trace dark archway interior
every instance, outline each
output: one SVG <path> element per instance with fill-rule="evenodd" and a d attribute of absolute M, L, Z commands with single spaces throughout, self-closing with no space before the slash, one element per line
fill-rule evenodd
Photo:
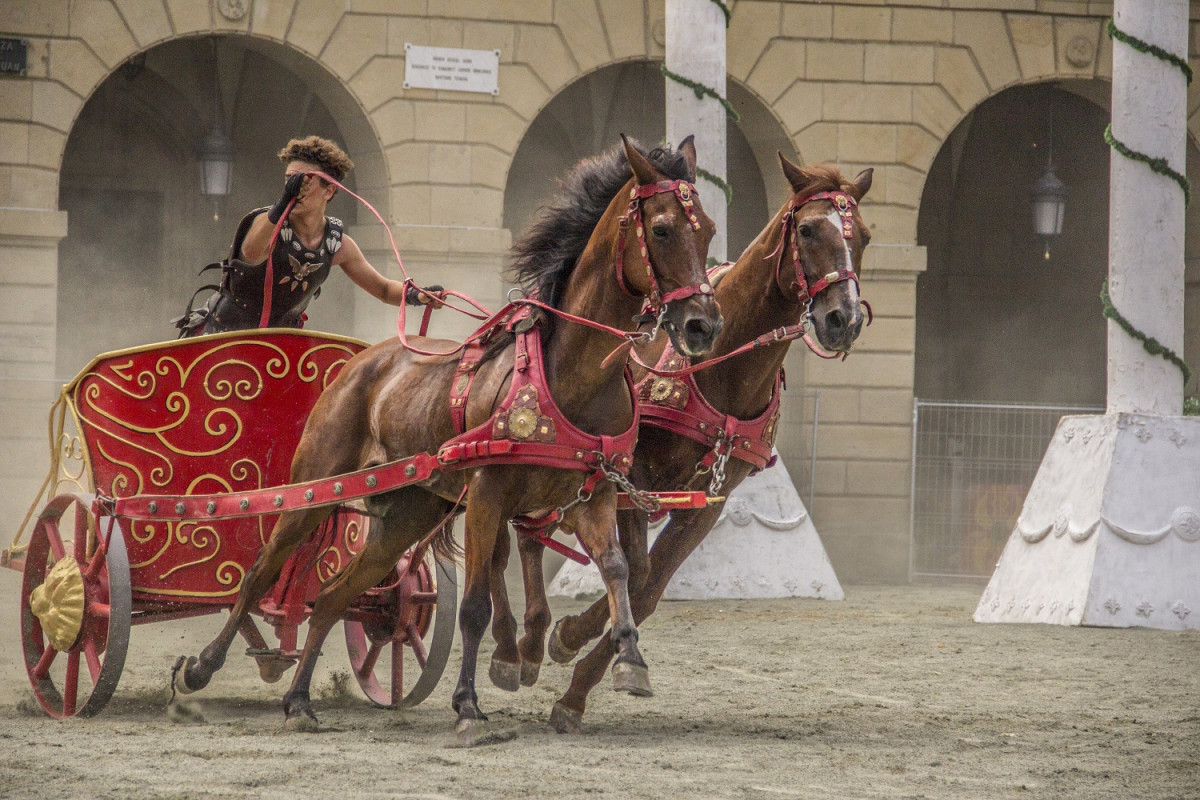
<path fill-rule="evenodd" d="M 61 174 L 59 207 L 68 213 L 68 236 L 60 243 L 57 350 L 57 373 L 67 378 L 99 352 L 174 338 L 176 331 L 169 323 L 199 286 L 220 280 L 217 270 L 198 277 L 200 268 L 225 256 L 239 217 L 248 210 L 275 202 L 282 183 L 282 168 L 275 155 L 289 138 L 310 133 L 330 137 L 346 146 L 359 167 L 345 182 L 353 190 L 359 182 L 385 184 L 381 156 L 364 145 L 365 118 L 336 119 L 328 104 L 339 101 L 337 82 L 280 45 L 241 36 L 223 36 L 214 52 L 213 37 L 177 39 L 132 59 L 106 79 L 87 101 L 67 141 Z M 202 197 L 195 146 L 212 128 L 214 112 L 214 76 L 220 74 L 220 122 L 236 148 L 232 194 L 219 205 L 220 219 L 214 220 L 214 204 Z M 349 330 L 350 282 L 333 276 L 311 313 L 322 330 Z M 355 219 L 353 198 L 338 196 L 330 205 L 330 214 Z"/>
<path fill-rule="evenodd" d="M 513 161 L 506 186 L 504 224 L 517 237 L 530 222 L 537 208 L 552 197 L 556 180 L 580 160 L 619 144 L 621 132 L 633 137 L 646 147 L 657 146 L 665 137 L 664 98 L 664 79 L 657 62 L 631 62 L 606 67 L 584 76 L 564 89 L 541 111 L 524 136 Z M 757 234 L 768 218 L 765 184 L 749 140 L 736 123 L 730 123 L 727 130 L 728 179 L 734 193 L 729 212 L 729 256 L 734 259 Z M 704 163 L 704 152 L 698 152 L 701 167 Z"/>
<path fill-rule="evenodd" d="M 928 269 L 917 281 L 915 395 L 923 399 L 964 401 L 1104 405 L 1106 380 L 1106 325 L 1098 295 L 1107 272 L 1109 149 L 1103 138 L 1108 112 L 1076 93 L 1048 83 L 1008 89 L 984 102 L 958 125 L 934 161 L 923 193 L 917 241 L 928 248 Z M 1050 243 L 1050 259 L 1044 259 L 1043 242 L 1034 232 L 1029 188 L 1044 172 L 1050 153 L 1052 123 L 1055 172 L 1069 189 L 1062 234 Z"/>

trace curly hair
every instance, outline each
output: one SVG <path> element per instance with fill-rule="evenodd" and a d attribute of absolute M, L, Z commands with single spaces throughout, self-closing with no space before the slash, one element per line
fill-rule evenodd
<path fill-rule="evenodd" d="M 302 139 L 291 139 L 278 155 L 280 161 L 285 164 L 298 160 L 317 165 L 324 172 L 340 182 L 354 168 L 354 164 L 344 150 L 331 140 L 313 135 Z"/>

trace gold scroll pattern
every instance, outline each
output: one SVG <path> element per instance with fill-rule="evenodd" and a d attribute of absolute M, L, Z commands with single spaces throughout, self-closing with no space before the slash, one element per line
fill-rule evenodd
<path fill-rule="evenodd" d="M 61 454 L 83 455 L 79 476 L 88 472 L 98 491 L 120 497 L 142 494 L 206 494 L 258 489 L 286 482 L 294 440 L 318 395 L 365 344 L 353 340 L 307 333 L 302 348 L 284 332 L 252 336 L 215 336 L 209 348 L 196 352 L 194 339 L 100 356 L 65 389 L 67 402 L 83 436 L 73 438 L 59 433 Z M 127 520 L 133 591 L 179 598 L 221 598 L 235 595 L 250 565 L 268 536 L 273 515 L 229 520 L 181 521 Z M 269 427 L 277 420 L 286 433 L 274 438 Z M 320 388 L 295 393 L 296 382 Z M 251 442 L 266 442 L 266 452 L 246 452 L 261 447 Z"/>

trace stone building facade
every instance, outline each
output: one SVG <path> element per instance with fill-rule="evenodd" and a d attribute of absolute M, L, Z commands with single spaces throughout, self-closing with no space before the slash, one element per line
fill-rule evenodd
<path fill-rule="evenodd" d="M 466 291 L 495 308 L 507 288 L 501 274 L 508 246 L 563 168 L 632 132 L 650 142 L 661 135 L 664 0 L 11 0 L 0 7 L 0 37 L 27 40 L 27 72 L 0 75 L 0 437 L 0 509 L 10 524 L 21 518 L 46 465 L 45 415 L 58 387 L 96 352 L 172 337 L 168 323 L 198 283 L 196 269 L 221 257 L 239 212 L 274 201 L 281 174 L 273 153 L 291 136 L 313 132 L 339 139 L 358 163 L 350 186 L 379 209 L 413 277 Z M 847 173 L 874 166 L 874 185 L 862 209 L 873 233 L 862 280 L 876 318 L 847 362 L 821 362 L 794 348 L 789 357 L 787 410 L 797 420 L 812 403 L 801 390 L 818 390 L 820 415 L 811 514 L 842 580 L 897 581 L 907 576 L 913 397 L 924 391 L 969 398 L 1103 402 L 1103 322 L 1092 303 L 1104 272 L 1107 190 L 1105 148 L 1094 141 L 1106 115 L 1112 44 L 1103 31 L 1112 3 L 1077 0 L 734 0 L 728 34 L 728 95 L 742 116 L 730 135 L 731 254 L 748 241 L 786 197 L 776 151 L 800 162 L 836 162 Z M 1041 243 L 1013 220 L 1028 221 L 1027 182 L 1043 165 L 1037 152 L 1048 102 L 1057 149 L 1078 221 L 1054 262 L 1041 263 Z M 405 88 L 405 44 L 500 51 L 498 95 Z M 341 280 L 314 304 L 312 326 L 377 340 L 390 334 L 395 315 Z M 193 146 L 210 128 L 216 114 L 238 147 L 234 188 L 214 224 L 212 204 L 200 197 Z M 338 211 L 375 265 L 398 276 L 385 232 L 369 213 L 340 197 Z M 1200 276 L 1189 258 L 1187 354 L 1200 353 Z M 807 435 L 797 421 L 779 443 L 793 474 L 808 474 Z M 1006 134 L 1018 159 L 1028 154 L 1027 177 L 990 160 Z M 1007 319 L 1012 328 L 989 332 L 972 321 Z M 985 385 L 1022 398 L 977 396 Z M 1035 309 L 1045 310 L 1010 320 L 1011 308 Z M 465 333 L 465 324 L 448 323 L 446 335 Z M 982 372 L 972 353 L 993 359 Z"/>

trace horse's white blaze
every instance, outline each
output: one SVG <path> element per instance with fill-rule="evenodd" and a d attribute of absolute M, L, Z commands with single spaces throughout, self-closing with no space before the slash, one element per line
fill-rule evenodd
<path fill-rule="evenodd" d="M 843 245 L 844 261 L 839 265 L 839 269 L 853 269 L 853 259 L 850 244 L 851 240 L 843 237 L 841 240 Z M 842 218 L 836 210 L 832 210 L 825 215 L 841 237 L 842 225 Z M 851 300 L 857 302 L 859 298 L 857 282 L 853 280 L 848 280 L 849 285 L 848 289 L 851 294 Z"/>

